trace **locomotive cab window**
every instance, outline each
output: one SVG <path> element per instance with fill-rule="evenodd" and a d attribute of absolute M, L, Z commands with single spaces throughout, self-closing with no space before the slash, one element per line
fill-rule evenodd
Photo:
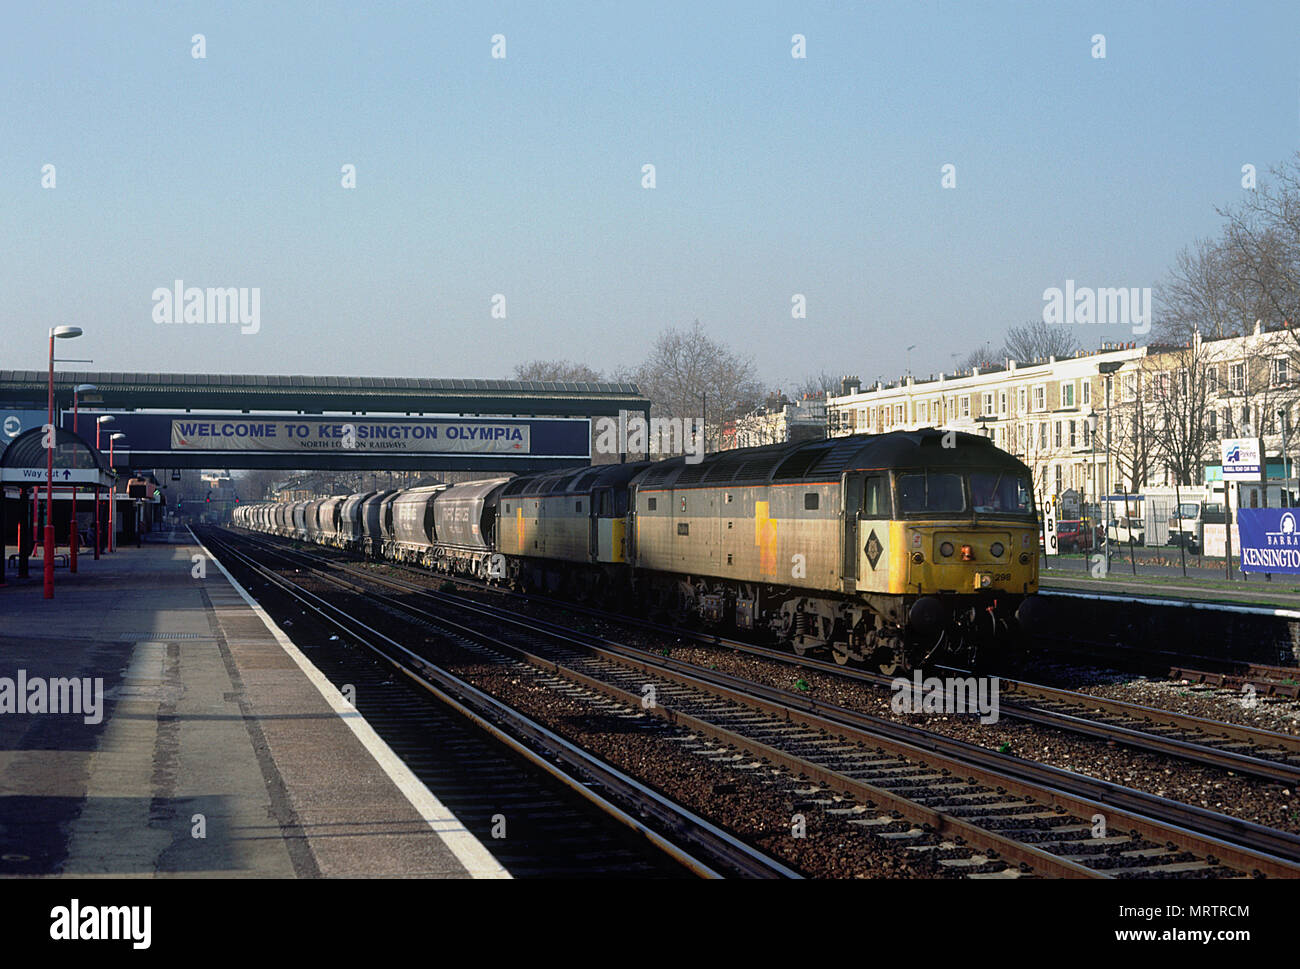
<path fill-rule="evenodd" d="M 882 474 L 867 476 L 864 481 L 862 508 L 862 518 L 887 519 L 892 518 L 889 488 L 887 476 Z"/>
<path fill-rule="evenodd" d="M 821 502 L 821 496 L 814 491 L 805 491 L 803 497 L 803 503 L 804 511 L 816 511 Z"/>
<path fill-rule="evenodd" d="M 901 511 L 905 514 L 955 513 L 964 511 L 966 507 L 962 476 L 956 473 L 908 472 L 899 474 L 897 478 Z"/>
<path fill-rule="evenodd" d="M 972 505 L 976 513 L 1028 516 L 1033 514 L 1032 492 L 1029 480 L 1025 477 L 1011 472 L 971 472 L 970 479 Z"/>

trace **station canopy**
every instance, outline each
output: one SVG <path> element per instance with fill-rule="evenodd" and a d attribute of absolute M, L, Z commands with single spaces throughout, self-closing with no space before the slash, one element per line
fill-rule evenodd
<path fill-rule="evenodd" d="M 56 432 L 53 460 L 55 486 L 72 485 L 110 487 L 116 476 L 105 466 L 104 455 L 75 433 L 60 428 Z M 44 486 L 47 479 L 47 450 L 44 445 L 46 432 L 43 427 L 36 427 L 17 436 L 0 456 L 0 479 L 6 485 Z"/>

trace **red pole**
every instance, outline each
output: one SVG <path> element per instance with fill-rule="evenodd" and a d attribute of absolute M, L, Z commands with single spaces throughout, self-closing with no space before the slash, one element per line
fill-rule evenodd
<path fill-rule="evenodd" d="M 115 507 L 115 477 L 110 487 L 109 506 L 109 534 L 108 551 L 111 552 L 115 551 L 115 527 L 114 523 Z M 113 438 L 110 434 L 110 469 L 115 471 L 115 465 L 113 456 L 114 442 Z"/>
<path fill-rule="evenodd" d="M 102 540 L 100 520 L 101 504 L 102 502 L 98 482 L 95 487 L 95 545 L 94 556 L 95 560 L 99 560 Z M 97 455 L 96 464 L 98 469 L 98 453 L 100 449 L 100 431 L 102 426 L 97 417 L 96 422 L 96 447 Z M 97 471 L 97 480 L 99 476 Z"/>
<path fill-rule="evenodd" d="M 47 474 L 46 519 L 44 535 L 44 545 L 43 598 L 52 599 L 54 595 L 54 559 L 55 537 L 53 517 L 52 491 L 53 475 L 53 453 L 57 438 L 57 431 L 54 427 L 53 379 L 54 349 L 54 335 L 51 329 L 49 341 L 48 398 L 48 428 L 53 439 L 47 449 Z"/>
<path fill-rule="evenodd" d="M 76 574 L 77 570 L 78 534 L 77 509 L 77 486 L 74 482 L 72 489 L 72 497 L 70 531 L 70 563 L 69 567 L 70 573 Z M 74 434 L 78 433 L 78 411 L 79 395 L 74 391 Z M 76 466 L 76 450 L 74 446 L 73 455 L 74 469 Z"/>

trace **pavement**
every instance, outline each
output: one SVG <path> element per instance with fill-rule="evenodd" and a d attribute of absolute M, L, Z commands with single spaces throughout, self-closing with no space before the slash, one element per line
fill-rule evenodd
<path fill-rule="evenodd" d="M 106 555 L 98 562 L 83 556 L 77 575 L 58 570 L 54 600 L 44 600 L 39 579 L 0 588 L 0 875 L 274 877 L 504 877 L 498 862 L 399 760 L 323 676 L 185 531 Z"/>

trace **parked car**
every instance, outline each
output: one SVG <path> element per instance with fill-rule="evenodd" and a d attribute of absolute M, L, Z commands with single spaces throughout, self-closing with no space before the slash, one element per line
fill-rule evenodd
<path fill-rule="evenodd" d="M 1083 520 L 1075 519 L 1068 519 L 1057 522 L 1058 548 L 1063 552 L 1073 552 L 1090 550 L 1094 544 L 1093 530 Z"/>
<path fill-rule="evenodd" d="M 1107 531 L 1108 541 L 1124 544 L 1129 544 L 1130 538 L 1135 545 L 1143 545 L 1145 537 L 1144 530 L 1144 521 L 1135 517 L 1123 516 L 1110 521 Z"/>

